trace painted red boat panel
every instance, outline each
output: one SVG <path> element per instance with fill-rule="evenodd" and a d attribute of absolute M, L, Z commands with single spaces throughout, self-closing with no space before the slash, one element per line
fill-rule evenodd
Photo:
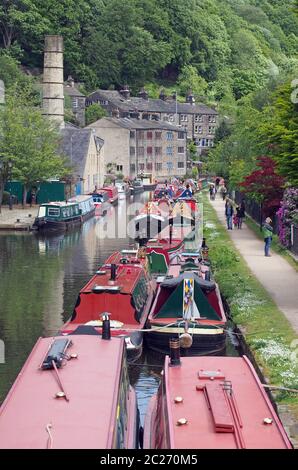
<path fill-rule="evenodd" d="M 118 190 L 116 186 L 106 186 L 104 187 L 99 189 L 98 191 L 104 190 L 104 191 L 108 193 L 109 197 L 109 201 L 112 203 L 118 200 Z"/>
<path fill-rule="evenodd" d="M 123 340 L 118 338 L 110 341 L 102 340 L 99 336 L 87 335 L 75 335 L 71 337 L 72 344 L 67 353 L 76 353 L 78 358 L 65 361 L 65 365 L 58 369 L 58 374 L 67 395 L 68 401 L 64 398 L 55 398 L 56 393 L 62 390 L 54 370 L 41 370 L 40 366 L 52 342 L 60 337 L 39 339 L 14 384 L 0 410 L 0 448 L 52 449 L 73 448 L 71 449 L 111 448 L 117 412 L 117 401 L 124 345 Z"/>
<path fill-rule="evenodd" d="M 168 393 L 167 404 L 169 420 L 169 433 L 172 437 L 171 446 L 178 449 L 186 448 L 191 449 L 227 449 L 240 448 L 257 449 L 261 448 L 272 449 L 292 448 L 290 442 L 252 366 L 246 357 L 211 357 L 187 357 L 181 358 L 181 366 L 175 367 L 169 367 L 169 360 L 167 356 L 165 366 L 165 386 Z M 177 425 L 178 420 L 184 417 L 187 421 L 186 425 Z M 175 396 L 183 399 L 182 403 L 175 403 Z M 156 423 L 162 420 L 162 416 L 155 416 Z M 265 424 L 265 418 L 272 420 L 272 424 Z M 228 392 L 231 386 L 232 395 Z M 155 438 L 160 440 L 160 435 Z"/>

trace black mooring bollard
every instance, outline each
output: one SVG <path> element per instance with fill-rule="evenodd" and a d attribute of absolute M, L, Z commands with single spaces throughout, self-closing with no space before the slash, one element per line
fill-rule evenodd
<path fill-rule="evenodd" d="M 105 340 L 110 340 L 111 338 L 110 320 L 110 316 L 108 312 L 105 312 L 102 316 L 102 339 Z"/>
<path fill-rule="evenodd" d="M 169 342 L 170 350 L 170 366 L 176 366 L 181 365 L 180 358 L 180 342 L 179 338 L 171 338 Z"/>

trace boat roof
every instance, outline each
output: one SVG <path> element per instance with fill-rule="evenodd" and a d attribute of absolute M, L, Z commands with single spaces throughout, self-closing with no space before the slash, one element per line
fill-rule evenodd
<path fill-rule="evenodd" d="M 78 195 L 76 196 L 75 196 L 69 199 L 68 202 L 71 202 L 80 203 L 85 201 L 92 200 L 92 195 Z"/>
<path fill-rule="evenodd" d="M 76 201 L 72 201 L 68 200 L 70 201 L 54 201 L 46 203 L 41 204 L 41 206 L 46 206 L 61 207 L 72 206 L 79 203 Z"/>
<path fill-rule="evenodd" d="M 107 262 L 114 260 L 110 257 L 106 262 L 97 272 L 83 288 L 79 293 L 88 293 L 93 292 L 93 289 L 97 286 L 105 287 L 105 289 L 108 293 L 109 290 L 116 292 L 117 286 L 122 294 L 132 294 L 134 290 L 136 284 L 140 276 L 140 274 L 144 272 L 143 266 L 140 262 L 124 264 L 120 264 L 114 263 L 117 265 L 116 278 L 114 281 L 111 281 L 111 264 Z M 126 256 L 122 256 L 122 258 L 126 258 Z"/>
<path fill-rule="evenodd" d="M 53 341 L 67 337 L 58 337 L 40 338 L 28 358 L 0 410 L 0 448 L 24 448 L 28 449 L 65 448 L 111 448 L 111 433 L 113 429 L 113 423 L 116 418 L 116 408 L 124 346 L 123 339 L 115 338 L 109 341 L 103 340 L 98 335 L 69 335 L 72 345 L 66 350 L 67 354 L 78 354 L 77 358 L 62 362 L 63 366 L 57 370 L 67 396 L 68 402 L 65 397 L 56 398 L 56 393 L 62 390 L 54 369 L 44 371 L 40 367 Z"/>
<path fill-rule="evenodd" d="M 166 396 L 169 419 L 171 448 L 205 449 L 262 448 L 274 449 L 281 448 L 291 448 L 291 444 L 269 399 L 265 392 L 253 367 L 246 357 L 181 357 L 181 366 L 170 367 L 168 355 L 165 362 L 165 376 Z M 178 420 L 183 418 L 187 419 L 187 424 L 177 426 Z M 179 403 L 174 402 L 176 397 L 181 397 L 183 401 Z M 231 396 L 229 390 L 233 390 Z"/>

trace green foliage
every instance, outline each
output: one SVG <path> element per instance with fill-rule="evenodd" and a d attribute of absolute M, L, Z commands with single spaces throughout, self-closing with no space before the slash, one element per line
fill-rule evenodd
<path fill-rule="evenodd" d="M 87 107 L 86 110 L 86 125 L 88 125 L 106 116 L 107 114 L 104 108 L 98 103 L 93 103 L 93 104 Z"/>
<path fill-rule="evenodd" d="M 271 97 L 271 102 L 264 108 L 263 115 L 259 130 L 260 137 L 269 147 L 274 158 L 277 163 L 280 174 L 285 176 L 288 182 L 294 186 L 298 186 L 298 102 L 297 95 L 298 82 L 294 80 L 292 88 L 290 82 L 278 87 Z"/>
<path fill-rule="evenodd" d="M 134 88 L 157 79 L 166 83 L 169 87 L 179 78 L 183 95 L 187 88 L 192 88 L 198 96 L 206 95 L 211 102 L 233 96 L 237 99 L 265 85 L 273 70 L 277 75 L 293 67 L 296 61 L 298 20 L 287 1 L 251 0 L 183 0 L 108 0 L 2 0 L 0 8 L 0 46 L 13 56 L 21 59 L 23 65 L 41 67 L 44 34 L 60 34 L 64 36 L 66 74 L 71 73 L 77 80 L 85 82 L 88 92 L 97 87 L 121 86 L 127 81 Z"/>
<path fill-rule="evenodd" d="M 208 84 L 205 79 L 198 75 L 196 68 L 190 65 L 183 67 L 180 74 L 178 78 L 178 84 L 180 91 L 181 95 L 187 95 L 187 93 L 191 91 L 195 96 L 196 98 L 204 96 L 206 92 Z"/>
<path fill-rule="evenodd" d="M 59 177 L 63 175 L 66 169 L 66 162 L 58 154 L 59 135 L 55 125 L 43 117 L 40 110 L 28 104 L 28 95 L 24 92 L 13 91 L 7 96 L 5 106 L 0 109 L 0 155 L 4 156 L 5 161 L 9 159 L 13 163 L 12 172 L 12 176 L 23 183 L 26 189 L 32 184 L 38 181 L 43 181 L 51 177 Z M 7 178 L 7 173 L 3 178 Z"/>

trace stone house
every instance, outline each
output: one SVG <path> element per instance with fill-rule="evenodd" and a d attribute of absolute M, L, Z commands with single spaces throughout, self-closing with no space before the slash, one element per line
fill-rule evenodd
<path fill-rule="evenodd" d="M 161 92 L 159 99 L 149 99 L 146 91 L 142 90 L 137 97 L 131 97 L 129 89 L 126 85 L 123 90 L 119 91 L 111 90 L 97 90 L 89 95 L 86 100 L 86 107 L 94 103 L 98 103 L 107 111 L 110 116 L 115 116 L 132 118 L 145 119 L 152 121 L 163 121 L 172 123 L 181 127 L 187 131 L 187 139 L 196 143 L 199 155 L 207 152 L 214 144 L 215 131 L 218 124 L 218 115 L 217 111 L 203 104 L 196 104 L 194 96 L 190 93 L 186 98 L 186 103 L 181 103 L 177 102 L 175 96 L 168 98 Z"/>
<path fill-rule="evenodd" d="M 70 99 L 72 112 L 76 120 L 77 125 L 81 127 L 85 127 L 85 117 L 86 99 L 85 95 L 80 92 L 77 87 L 73 78 L 70 75 L 64 85 L 64 97 L 68 96 Z"/>
<path fill-rule="evenodd" d="M 158 121 L 142 119 L 128 118 L 117 118 L 108 117 L 99 120 L 92 124 L 97 136 L 104 140 L 105 144 L 105 173 L 107 174 L 111 168 L 117 173 L 121 173 L 126 177 L 133 178 L 142 173 L 150 173 L 155 178 L 164 178 L 172 176 L 183 176 L 186 172 L 187 139 L 185 130 L 165 121 Z"/>
<path fill-rule="evenodd" d="M 94 190 L 95 186 L 100 187 L 102 186 L 104 179 L 104 150 L 103 146 L 104 142 L 101 138 L 96 135 L 94 129 L 90 128 L 81 129 L 67 124 L 66 127 L 61 130 L 61 140 L 60 149 L 61 153 L 67 156 L 73 169 L 73 178 L 75 189 L 75 194 L 87 194 Z"/>

